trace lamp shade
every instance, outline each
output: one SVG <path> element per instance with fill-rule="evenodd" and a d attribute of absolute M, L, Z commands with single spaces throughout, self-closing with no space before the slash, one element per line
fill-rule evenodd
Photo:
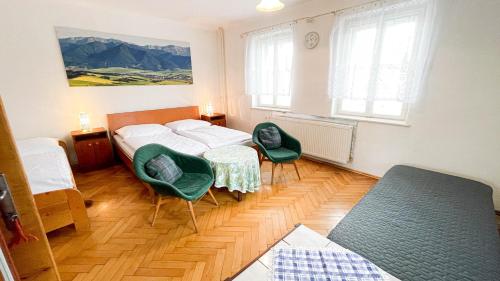
<path fill-rule="evenodd" d="M 261 2 L 256 6 L 257 11 L 264 12 L 270 12 L 277 11 L 283 9 L 285 5 L 279 0 L 261 0 Z"/>
<path fill-rule="evenodd" d="M 90 129 L 90 119 L 88 113 L 84 112 L 80 112 L 79 114 L 80 124 L 80 129 L 83 131 L 89 131 Z"/>
<path fill-rule="evenodd" d="M 212 116 L 214 112 L 214 108 L 212 104 L 210 103 L 209 102 L 206 108 L 206 111 L 207 115 L 211 116 L 211 114 Z"/>

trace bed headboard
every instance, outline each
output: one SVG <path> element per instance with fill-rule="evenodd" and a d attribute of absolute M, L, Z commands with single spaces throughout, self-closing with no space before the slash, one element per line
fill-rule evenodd
<path fill-rule="evenodd" d="M 148 124 L 162 124 L 178 120 L 187 119 L 200 119 L 199 109 L 198 106 L 191 106 L 187 107 L 167 108 L 164 109 L 150 110 L 131 112 L 109 114 L 107 115 L 108 125 L 108 129 L 111 135 L 114 135 L 116 130 L 127 125 Z"/>

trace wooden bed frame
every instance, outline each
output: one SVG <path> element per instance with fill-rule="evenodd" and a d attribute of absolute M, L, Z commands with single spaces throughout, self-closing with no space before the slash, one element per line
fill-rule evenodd
<path fill-rule="evenodd" d="M 108 128 L 112 141 L 115 153 L 126 166 L 135 174 L 132 164 L 132 161 L 120 147 L 120 146 L 116 144 L 114 139 L 115 131 L 127 125 L 150 124 L 163 124 L 174 121 L 185 119 L 200 119 L 200 115 L 198 106 L 191 106 L 187 107 L 167 108 L 164 109 L 150 110 L 131 112 L 107 114 Z"/>
<path fill-rule="evenodd" d="M 85 206 L 83 197 L 77 188 L 72 174 L 73 187 L 66 189 L 58 190 L 34 195 L 34 199 L 46 233 L 71 224 L 74 224 L 77 231 L 84 231 L 89 230 L 90 225 Z M 67 146 L 63 141 L 59 141 L 59 145 L 64 149 L 68 156 Z"/>

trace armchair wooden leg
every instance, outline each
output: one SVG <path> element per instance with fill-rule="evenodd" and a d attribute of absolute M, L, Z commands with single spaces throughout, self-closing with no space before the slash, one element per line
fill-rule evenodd
<path fill-rule="evenodd" d="M 162 199 L 161 195 L 158 195 L 158 199 L 157 199 L 155 211 L 153 216 L 151 226 L 154 226 L 155 221 L 157 217 L 160 207 L 162 203 Z"/>
<path fill-rule="evenodd" d="M 299 179 L 300 181 L 301 179 L 301 178 L 297 165 L 295 160 L 293 163 L 293 164 L 295 168 L 297 175 Z"/>
<path fill-rule="evenodd" d="M 149 191 L 149 193 L 151 200 L 152 204 L 154 204 L 155 203 L 156 195 L 154 190 L 150 187 L 148 191 Z"/>
<path fill-rule="evenodd" d="M 280 163 L 281 168 L 280 177 L 282 177 L 284 183 L 286 184 L 286 176 L 284 172 L 284 168 L 283 163 Z"/>
<path fill-rule="evenodd" d="M 191 201 L 186 201 L 188 206 L 189 211 L 193 222 L 196 233 L 198 233 L 198 227 L 194 212 L 193 206 Z"/>
<path fill-rule="evenodd" d="M 274 176 L 276 164 L 274 163 L 272 163 L 272 172 L 271 185 L 273 185 L 274 181 Z"/>
<path fill-rule="evenodd" d="M 208 189 L 208 193 L 214 202 L 216 206 L 220 206 L 219 205 L 216 199 L 210 189 Z"/>
<path fill-rule="evenodd" d="M 151 201 L 152 204 L 155 205 L 155 192 L 153 188 L 148 184 L 143 182 L 143 184 L 146 190 L 150 197 Z"/>

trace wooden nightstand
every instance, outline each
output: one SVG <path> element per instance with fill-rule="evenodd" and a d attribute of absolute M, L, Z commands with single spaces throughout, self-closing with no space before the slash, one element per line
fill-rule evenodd
<path fill-rule="evenodd" d="M 213 113 L 212 115 L 202 114 L 201 116 L 201 120 L 207 121 L 211 123 L 212 125 L 216 125 L 226 127 L 226 115 L 221 113 Z"/>
<path fill-rule="evenodd" d="M 82 171 L 88 171 L 106 167 L 113 163 L 113 158 L 112 147 L 105 128 L 96 128 L 86 132 L 81 131 L 72 131 L 71 134 L 78 161 L 78 168 Z"/>

